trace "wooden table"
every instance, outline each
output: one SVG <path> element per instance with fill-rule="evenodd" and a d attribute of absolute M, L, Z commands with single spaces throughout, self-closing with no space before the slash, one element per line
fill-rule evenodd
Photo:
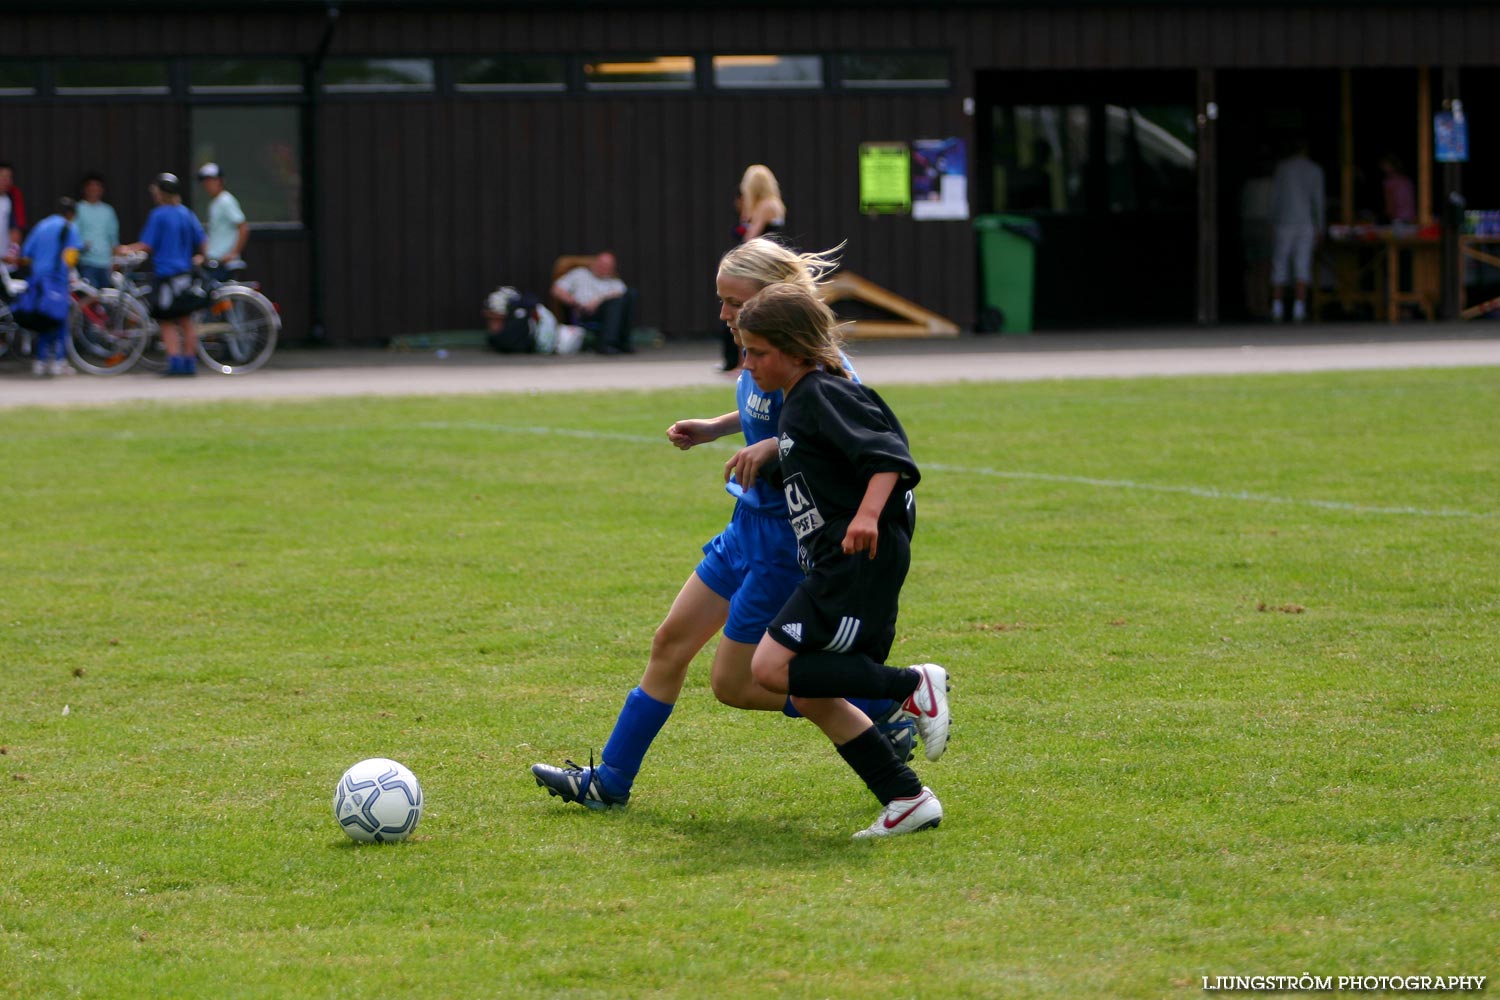
<path fill-rule="evenodd" d="M 1464 235 L 1460 238 L 1460 261 L 1473 260 L 1484 266 L 1500 269 L 1500 257 L 1487 248 L 1500 246 L 1500 236 L 1488 236 Z M 1493 298 L 1473 305 L 1465 305 L 1460 314 L 1462 319 L 1471 320 L 1500 309 L 1500 298 Z"/>
<path fill-rule="evenodd" d="M 1394 323 L 1400 320 L 1402 307 L 1409 305 L 1421 309 L 1429 322 L 1435 318 L 1440 296 L 1440 242 L 1438 238 L 1395 232 L 1383 226 L 1358 234 L 1325 239 L 1320 250 L 1320 263 L 1328 263 L 1335 281 L 1331 296 L 1346 313 L 1361 305 L 1370 305 L 1376 319 Z M 1314 313 L 1327 304 L 1320 282 L 1315 282 Z"/>

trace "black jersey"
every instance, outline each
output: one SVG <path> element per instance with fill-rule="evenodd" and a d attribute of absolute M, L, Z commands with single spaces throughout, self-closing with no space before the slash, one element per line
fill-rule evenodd
<path fill-rule="evenodd" d="M 911 492 L 921 475 L 910 453 L 906 433 L 893 412 L 872 388 L 816 369 L 800 379 L 786 395 L 779 422 L 779 470 L 792 527 L 799 541 L 799 558 L 805 572 L 833 554 L 841 555 L 846 528 L 858 511 L 870 479 L 879 472 L 897 472 L 900 477 L 880 516 L 880 532 L 895 529 L 910 535 L 915 506 Z"/>

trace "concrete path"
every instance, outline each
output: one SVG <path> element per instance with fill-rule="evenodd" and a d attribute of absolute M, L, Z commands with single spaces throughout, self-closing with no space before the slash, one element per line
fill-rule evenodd
<path fill-rule="evenodd" d="M 1430 367 L 1500 366 L 1500 328 L 1480 323 L 1380 327 L 1367 324 L 1289 328 L 1256 327 L 1074 334 L 1052 333 L 1026 337 L 966 336 L 951 340 L 855 343 L 850 349 L 863 378 L 875 385 L 1075 378 L 1117 378 Z M 83 375 L 38 380 L 21 361 L 0 358 L 0 407 L 98 405 L 128 401 L 199 402 L 212 400 L 604 390 L 729 385 L 729 378 L 716 372 L 717 344 L 691 340 L 626 356 L 508 357 L 477 350 L 402 352 L 375 350 L 281 350 L 263 370 L 244 376 L 201 375 L 194 379 L 168 379 L 136 372 L 106 379 Z"/>

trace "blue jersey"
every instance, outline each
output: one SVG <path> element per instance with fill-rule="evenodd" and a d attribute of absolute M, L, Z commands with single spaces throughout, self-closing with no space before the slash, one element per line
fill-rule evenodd
<path fill-rule="evenodd" d="M 60 282 L 66 289 L 70 270 L 62 258 L 63 251 L 67 248 L 81 249 L 83 244 L 75 226 L 58 213 L 44 219 L 35 226 L 25 240 L 22 255 L 31 259 L 31 279 L 37 282 L 47 281 Z"/>
<path fill-rule="evenodd" d="M 742 370 L 736 382 L 737 405 L 744 441 L 747 446 L 777 436 L 783 397 L 781 390 L 766 393 L 759 389 L 750 373 Z M 744 492 L 739 502 L 761 515 L 786 518 L 787 512 L 782 491 L 773 487 L 763 479 L 758 478 L 753 488 Z"/>
<path fill-rule="evenodd" d="M 745 445 L 749 446 L 769 438 L 777 438 L 781 410 L 783 403 L 783 393 L 779 390 L 769 393 L 761 391 L 749 372 L 742 369 L 736 383 L 737 406 Z M 758 477 L 754 487 L 740 494 L 740 503 L 759 514 L 775 517 L 788 517 L 784 493 Z M 848 358 L 840 353 L 845 368 L 857 383 L 859 378 Z"/>
<path fill-rule="evenodd" d="M 200 222 L 191 211 L 181 204 L 155 207 L 149 216 L 140 241 L 151 248 L 156 273 L 159 279 L 189 272 L 192 266 L 192 258 L 205 241 L 205 234 Z"/>

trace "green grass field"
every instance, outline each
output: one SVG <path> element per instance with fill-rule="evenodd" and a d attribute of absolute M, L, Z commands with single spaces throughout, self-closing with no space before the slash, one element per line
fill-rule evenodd
<path fill-rule="evenodd" d="M 684 392 L 7 411 L 0 454 L 4 584 L 0 630 L 0 997 L 454 997 L 1163 997 L 1201 995 L 1205 975 L 1498 975 L 1500 696 L 1500 374 L 1492 370 L 890 388 L 926 473 L 895 661 L 941 661 L 954 673 L 954 741 L 940 763 L 915 762 L 947 808 L 940 830 L 873 844 L 849 839 L 879 807 L 809 724 L 718 706 L 702 658 L 624 813 L 594 814 L 545 796 L 526 772 L 533 761 L 587 760 L 641 672 L 653 629 L 732 504 L 716 482 L 728 446 L 676 453 L 661 435 L 670 420 L 728 410 L 728 386 Z M 423 780 L 428 809 L 414 840 L 357 847 L 332 820 L 333 783 L 351 762 L 375 755 L 398 758 Z"/>

